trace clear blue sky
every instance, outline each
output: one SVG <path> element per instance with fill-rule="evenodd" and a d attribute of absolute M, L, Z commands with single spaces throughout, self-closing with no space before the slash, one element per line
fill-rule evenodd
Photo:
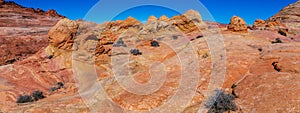
<path fill-rule="evenodd" d="M 253 21 L 258 18 L 262 19 L 266 19 L 275 14 L 283 8 L 289 4 L 296 2 L 298 0 L 199 0 L 209 11 L 217 22 L 224 23 L 228 23 L 230 19 L 234 14 L 243 18 L 244 18 L 247 24 L 253 24 Z M 69 18 L 74 20 L 83 18 L 86 14 L 99 0 L 8 0 L 10 1 L 14 1 L 17 3 L 26 7 L 39 8 L 44 10 L 55 9 L 58 13 L 63 15 Z M 164 14 L 170 17 L 179 13 L 164 8 L 158 7 L 145 6 L 147 7 L 139 7 L 131 9 L 121 15 L 118 16 L 114 19 L 124 19 L 128 16 L 132 16 L 136 18 L 141 21 L 145 21 L 150 15 L 154 15 L 158 17 Z M 101 15 L 105 17 L 105 14 Z M 183 5 L 185 4 L 180 4 Z"/>

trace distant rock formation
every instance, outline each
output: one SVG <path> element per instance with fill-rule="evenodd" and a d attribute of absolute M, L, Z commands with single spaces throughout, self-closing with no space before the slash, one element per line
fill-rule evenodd
<path fill-rule="evenodd" d="M 228 24 L 227 28 L 229 31 L 238 32 L 247 32 L 247 25 L 245 21 L 241 18 L 237 16 L 233 16 L 230 21 L 229 26 Z"/>
<path fill-rule="evenodd" d="M 161 21 L 168 21 L 169 19 L 166 15 L 162 15 L 159 19 Z"/>
<path fill-rule="evenodd" d="M 255 21 L 252 28 L 255 30 L 278 30 L 283 29 L 281 30 L 286 30 L 286 26 L 279 21 L 280 20 L 271 21 L 267 20 L 267 21 L 259 19 L 255 20 Z"/>
<path fill-rule="evenodd" d="M 65 17 L 60 15 L 54 10 L 50 10 L 46 12 L 40 9 L 26 8 L 15 3 L 11 1 L 7 2 L 3 0 L 1 0 L 0 3 L 0 44 L 1 42 L 0 51 L 0 65 L 9 64 L 14 62 L 28 57 L 34 54 L 38 51 L 44 47 L 48 46 L 48 41 L 47 34 L 49 29 L 56 24 L 56 22 Z"/>
<path fill-rule="evenodd" d="M 300 35 L 300 1 L 298 0 L 298 1 L 292 4 L 291 4 L 284 8 L 276 14 L 267 20 L 268 21 L 272 22 L 276 22 L 278 21 L 285 25 L 287 27 L 288 27 L 289 34 L 296 35 Z"/>

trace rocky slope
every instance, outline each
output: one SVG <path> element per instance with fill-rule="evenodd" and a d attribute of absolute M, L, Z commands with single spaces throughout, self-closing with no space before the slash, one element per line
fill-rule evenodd
<path fill-rule="evenodd" d="M 300 11 L 299 13 L 300 7 L 300 2 L 299 0 L 295 3 L 291 4 L 284 8 L 276 14 L 267 20 L 270 21 L 279 21 L 285 25 L 289 27 L 289 33 L 293 35 L 299 35 L 300 27 Z"/>
<path fill-rule="evenodd" d="M 1 42 L 0 51 L 0 65 L 9 64 L 15 61 L 23 59 L 28 57 L 34 54 L 38 51 L 44 47 L 48 46 L 48 41 L 47 34 L 50 28 L 55 25 L 57 21 L 65 17 L 57 14 L 55 10 L 50 10 L 46 12 L 40 9 L 26 8 L 19 5 L 13 2 L 6 2 L 1 0 L 0 5 L 0 44 Z"/>
<path fill-rule="evenodd" d="M 214 85 L 218 85 L 228 93 L 234 92 L 237 96 L 235 101 L 238 108 L 237 112 L 300 112 L 299 92 L 300 58 L 300 43 L 288 37 L 280 35 L 277 31 L 267 30 L 245 30 L 245 23 L 233 18 L 229 28 L 235 28 L 243 30 L 227 30 L 227 26 L 216 23 L 202 21 L 200 14 L 192 9 L 183 14 L 169 18 L 163 16 L 158 18 L 154 17 L 149 17 L 148 21 L 144 24 L 131 17 L 121 20 L 99 24 L 81 21 L 73 21 L 65 18 L 59 21 L 48 33 L 49 45 L 32 56 L 23 60 L 15 62 L 13 64 L 0 67 L 0 102 L 1 110 L 5 112 L 121 112 L 145 112 L 163 110 L 163 112 L 197 112 L 210 96 L 209 92 L 215 89 Z M 23 104 L 15 104 L 19 95 L 28 95 L 37 90 L 41 90 L 47 98 Z M 65 84 L 63 88 L 53 90 L 59 81 Z M 222 71 L 225 75 L 223 82 L 222 78 Z M 131 51 L 136 48 L 140 51 Z M 220 79 L 222 84 L 217 84 Z M 225 44 L 221 43 L 223 38 Z M 278 42 L 278 37 L 282 43 Z M 139 85 L 134 84 L 136 81 Z"/>

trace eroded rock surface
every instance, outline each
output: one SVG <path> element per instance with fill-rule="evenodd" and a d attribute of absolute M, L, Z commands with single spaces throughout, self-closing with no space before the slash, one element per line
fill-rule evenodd
<path fill-rule="evenodd" d="M 293 35 L 299 35 L 300 33 L 300 29 L 299 31 L 300 25 L 300 12 L 299 14 L 300 6 L 300 1 L 298 1 L 294 3 L 289 5 L 286 7 L 285 7 L 280 11 L 276 14 L 267 20 L 270 21 L 279 21 L 285 25 L 289 28 L 289 33 Z"/>
<path fill-rule="evenodd" d="M 247 25 L 245 21 L 241 18 L 237 16 L 233 16 L 231 19 L 229 24 L 227 28 L 229 31 L 240 32 L 247 32 Z"/>
<path fill-rule="evenodd" d="M 248 30 L 245 22 L 238 17 L 233 18 L 229 28 L 234 32 L 227 32 L 226 26 L 218 23 L 202 21 L 200 14 L 190 9 L 187 13 L 169 18 L 163 17 L 157 18 L 152 16 L 144 25 L 132 17 L 122 20 L 100 24 L 64 19 L 58 22 L 49 32 L 49 46 L 27 59 L 5 66 L 0 67 L 0 103 L 2 111 L 23 112 L 131 112 L 135 110 L 155 111 L 157 107 L 168 108 L 164 105 L 169 105 L 170 109 L 163 109 L 167 112 L 173 112 L 177 111 L 189 113 L 198 111 L 208 97 L 209 91 L 214 89 L 209 89 L 212 80 L 217 78 L 211 73 L 219 75 L 212 67 L 216 69 L 226 69 L 224 80 L 220 87 L 228 93 L 234 92 L 238 97 L 236 101 L 238 112 L 300 112 L 299 91 L 299 52 L 300 43 L 276 32 L 267 30 Z M 46 98 L 38 101 L 19 105 L 15 103 L 18 96 L 28 94 L 36 90 L 45 92 Z M 48 90 L 60 81 L 65 84 L 63 88 L 53 92 Z M 145 88 L 133 89 L 140 86 L 132 83 L 147 84 L 151 79 L 155 83 Z M 207 40 L 220 42 L 224 38 L 224 44 L 209 45 Z M 142 52 L 136 56 L 129 52 L 133 49 Z M 150 46 L 152 41 L 159 42 L 159 47 Z M 278 38 L 283 42 L 281 43 L 271 43 Z M 220 49 L 211 55 L 213 48 Z M 190 101 L 181 106 L 177 106 L 190 99 Z M 262 20 L 255 25 L 264 25 Z M 226 56 L 221 54 L 223 50 L 226 50 Z M 227 61 L 222 66 L 220 61 Z M 123 46 L 115 46 L 118 42 Z M 151 92 L 148 94 L 139 94 L 139 93 Z M 162 85 L 156 89 L 155 85 Z M 133 78 L 125 80 L 126 77 Z M 230 88 L 234 85 L 234 89 Z"/>
<path fill-rule="evenodd" d="M 19 5 L 13 2 L 2 1 L 0 4 L 0 44 L 1 42 L 0 51 L 0 65 L 10 64 L 16 61 L 24 59 L 34 54 L 38 51 L 44 47 L 48 46 L 48 40 L 47 36 L 49 29 L 55 25 L 57 21 L 65 17 L 57 14 L 55 10 L 44 11 L 40 9 L 26 8 Z"/>

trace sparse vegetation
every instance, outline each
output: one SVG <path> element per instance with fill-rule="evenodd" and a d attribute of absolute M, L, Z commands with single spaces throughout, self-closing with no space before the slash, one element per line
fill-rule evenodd
<path fill-rule="evenodd" d="M 39 91 L 34 91 L 32 94 L 33 100 L 36 101 L 40 99 L 46 98 L 45 97 L 45 95 L 44 97 L 43 92 Z"/>
<path fill-rule="evenodd" d="M 209 110 L 208 113 L 221 113 L 225 112 L 236 111 L 237 109 L 237 107 L 235 103 L 234 102 L 235 96 L 231 94 L 227 94 L 222 90 L 216 90 L 215 93 L 205 104 L 206 107 L 210 109 Z"/>
<path fill-rule="evenodd" d="M 15 59 L 12 59 L 5 61 L 5 64 L 12 64 L 18 60 Z"/>
<path fill-rule="evenodd" d="M 139 49 L 131 49 L 130 52 L 131 54 L 136 55 L 142 55 L 142 52 L 139 51 Z"/>
<path fill-rule="evenodd" d="M 33 98 L 29 95 L 23 95 L 25 96 L 20 95 L 17 99 L 17 102 L 15 103 L 23 103 L 32 102 L 33 100 Z"/>
<path fill-rule="evenodd" d="M 272 44 L 277 43 L 282 43 L 281 39 L 280 38 L 276 38 L 275 41 L 272 41 Z"/>
<path fill-rule="evenodd" d="M 54 56 L 55 55 L 50 55 L 49 54 L 48 59 L 52 59 Z"/>
<path fill-rule="evenodd" d="M 122 38 L 118 38 L 120 39 L 114 44 L 113 43 L 113 47 L 127 47 L 127 46 L 124 42 Z"/>
<path fill-rule="evenodd" d="M 173 41 L 174 40 L 178 39 L 178 36 L 174 35 L 172 37 Z"/>
<path fill-rule="evenodd" d="M 50 88 L 49 91 L 51 92 L 55 91 L 64 87 L 64 84 L 61 82 L 57 82 L 57 87 L 55 86 Z"/>
<path fill-rule="evenodd" d="M 286 32 L 285 32 L 280 29 L 279 31 L 278 29 L 278 33 L 283 36 L 287 36 Z"/>
<path fill-rule="evenodd" d="M 31 94 L 33 95 L 20 95 L 17 99 L 16 103 L 26 103 L 40 100 L 41 99 L 45 98 L 45 95 L 44 97 L 43 92 L 36 90 L 38 91 L 35 91 Z"/>
<path fill-rule="evenodd" d="M 154 47 L 159 47 L 160 46 L 158 42 L 154 40 L 151 41 L 151 46 Z"/>
<path fill-rule="evenodd" d="M 238 86 L 236 84 L 232 84 L 231 88 L 233 89 L 234 88 Z"/>
<path fill-rule="evenodd" d="M 58 90 L 58 88 L 56 87 L 52 87 L 48 90 L 51 92 Z"/>
<path fill-rule="evenodd" d="M 57 84 L 59 89 L 64 87 L 64 84 L 62 82 L 58 82 Z"/>
<path fill-rule="evenodd" d="M 160 37 L 156 39 L 159 41 L 162 41 L 163 39 L 164 38 Z"/>

